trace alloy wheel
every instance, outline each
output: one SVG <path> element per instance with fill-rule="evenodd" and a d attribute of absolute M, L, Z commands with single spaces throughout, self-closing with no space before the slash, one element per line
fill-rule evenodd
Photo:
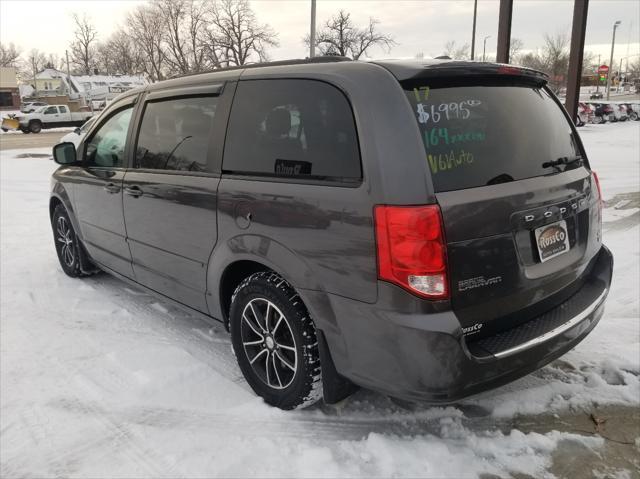
<path fill-rule="evenodd" d="M 298 365 L 298 358 L 295 340 L 291 327 L 286 317 L 274 303 L 264 298 L 255 298 L 247 303 L 242 313 L 241 326 L 241 338 L 245 354 L 253 371 L 266 385 L 274 389 L 285 389 L 292 383 L 295 377 Z"/>
<path fill-rule="evenodd" d="M 73 233 L 65 217 L 61 216 L 57 220 L 57 224 L 56 228 L 57 234 L 57 241 L 61 244 L 60 251 L 60 255 L 65 264 L 70 267 L 74 264 L 75 258 L 73 240 Z"/>

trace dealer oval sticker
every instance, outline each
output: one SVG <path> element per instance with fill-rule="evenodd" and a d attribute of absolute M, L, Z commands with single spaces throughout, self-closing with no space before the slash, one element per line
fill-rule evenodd
<path fill-rule="evenodd" d="M 535 236 L 538 250 L 541 262 L 544 262 L 566 252 L 570 249 L 567 226 L 565 221 L 563 220 L 558 222 L 540 227 L 535 230 Z"/>

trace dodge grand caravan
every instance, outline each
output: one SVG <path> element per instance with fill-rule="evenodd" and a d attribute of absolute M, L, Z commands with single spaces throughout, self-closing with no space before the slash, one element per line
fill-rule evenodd
<path fill-rule="evenodd" d="M 447 61 L 366 63 L 337 58 L 321 58 L 230 69 L 165 81 L 123 94 L 100 115 L 77 147 L 63 142 L 53 149 L 60 168 L 53 174 L 50 210 L 54 241 L 62 269 L 73 278 L 103 270 L 227 326 L 240 369 L 253 390 L 268 403 L 284 409 L 308 406 L 322 397 L 327 403 L 344 399 L 359 385 L 405 401 L 450 402 L 526 375 L 576 346 L 596 325 L 602 314 L 612 275 L 612 256 L 601 240 L 601 191 L 577 131 L 540 72 L 499 64 Z"/>

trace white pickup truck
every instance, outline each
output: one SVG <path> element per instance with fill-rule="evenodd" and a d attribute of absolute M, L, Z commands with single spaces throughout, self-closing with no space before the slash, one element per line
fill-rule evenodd
<path fill-rule="evenodd" d="M 2 129 L 19 129 L 24 133 L 38 133 L 43 129 L 70 126 L 80 126 L 89 118 L 93 116 L 94 112 L 71 112 L 67 105 L 50 105 L 40 107 L 33 112 L 26 114 L 22 113 L 15 116 L 12 121 L 4 120 L 2 124 Z"/>

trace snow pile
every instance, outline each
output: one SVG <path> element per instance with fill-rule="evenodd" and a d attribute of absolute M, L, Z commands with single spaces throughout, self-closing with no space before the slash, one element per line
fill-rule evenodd
<path fill-rule="evenodd" d="M 212 326 L 105 274 L 79 281 L 64 276 L 55 256 L 47 209 L 50 174 L 57 165 L 22 151 L 0 152 L 0 253 L 0 358 L 0 475 L 4 477 L 31 476 L 100 477 L 403 477 L 478 477 L 483 474 L 549 477 L 553 454 L 565 443 L 574 443 L 599 453 L 603 447 L 601 439 L 553 431 L 542 434 L 497 426 L 519 413 L 535 414 L 612 403 L 638 406 L 640 365 L 639 284 L 640 229 L 637 210 L 616 216 L 616 212 L 639 207 L 640 189 L 638 162 L 640 123 L 616 125 L 589 125 L 581 130 L 594 169 L 598 170 L 608 207 L 605 211 L 604 238 L 616 257 L 614 282 L 603 320 L 586 340 L 558 361 L 514 383 L 448 407 L 418 407 L 408 412 L 376 393 L 361 391 L 341 404 L 285 413 L 267 406 L 247 387 L 234 360 L 228 336 L 221 326 Z"/>

